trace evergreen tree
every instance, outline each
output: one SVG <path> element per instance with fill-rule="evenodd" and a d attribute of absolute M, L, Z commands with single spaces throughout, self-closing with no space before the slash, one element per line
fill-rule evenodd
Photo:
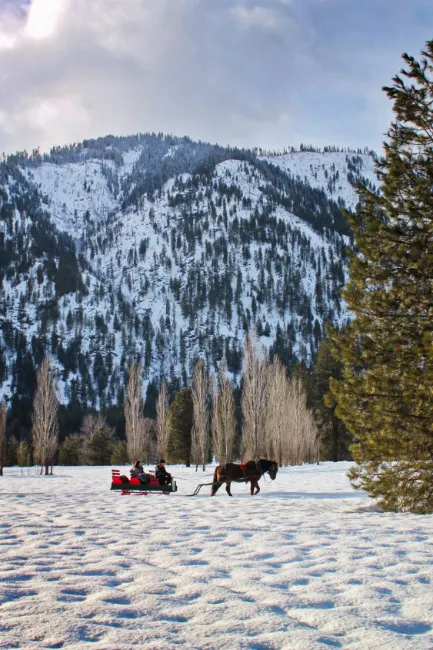
<path fill-rule="evenodd" d="M 87 445 L 87 462 L 91 465 L 110 465 L 111 461 L 111 456 L 115 447 L 116 442 L 113 431 L 109 426 L 102 425 L 93 434 Z"/>
<path fill-rule="evenodd" d="M 320 447 L 320 456 L 322 460 L 338 461 L 351 459 L 351 454 L 349 448 L 352 438 L 342 420 L 335 415 L 335 402 L 325 403 L 325 397 L 329 390 L 329 384 L 331 377 L 337 380 L 341 379 L 341 366 L 332 355 L 330 339 L 325 339 L 320 343 L 312 380 L 311 397 L 315 419 L 319 429 Z"/>
<path fill-rule="evenodd" d="M 59 447 L 59 465 L 74 466 L 82 464 L 82 457 L 80 440 L 77 435 L 70 435 L 72 436 L 67 436 L 63 442 Z"/>
<path fill-rule="evenodd" d="M 191 433 L 193 422 L 193 409 L 192 392 L 190 388 L 182 388 L 176 395 L 173 403 L 170 405 L 168 415 L 168 458 L 170 463 L 185 463 L 189 468 L 191 459 Z"/>
<path fill-rule="evenodd" d="M 124 465 L 128 464 L 129 460 L 126 440 L 122 440 L 117 443 L 113 449 L 111 457 L 111 465 Z"/>
<path fill-rule="evenodd" d="M 6 402 L 4 399 L 0 405 L 0 476 L 3 476 L 3 469 L 6 463 L 7 438 L 6 435 L 6 427 L 7 413 Z"/>
<path fill-rule="evenodd" d="M 31 465 L 31 452 L 30 447 L 27 441 L 22 440 L 19 444 L 17 448 L 17 462 L 20 467 L 27 467 Z"/>
<path fill-rule="evenodd" d="M 342 380 L 332 382 L 332 391 L 337 401 L 337 412 L 358 441 L 352 448 L 357 465 L 349 474 L 353 484 L 378 498 L 385 509 L 433 513 L 433 348 L 433 99 L 433 41 L 429 41 L 420 63 L 405 53 L 403 57 L 407 68 L 393 78 L 393 87 L 383 88 L 394 104 L 395 119 L 389 130 L 384 159 L 377 165 L 382 184 L 380 195 L 365 188 L 360 191 L 361 202 L 355 215 L 350 220 L 355 236 L 356 251 L 351 256 L 350 279 L 343 296 L 356 317 L 340 336 L 334 335 L 337 356 L 343 363 Z"/>
<path fill-rule="evenodd" d="M 7 441 L 6 454 L 6 466 L 13 466 L 17 465 L 18 459 L 18 442 L 14 435 L 8 437 Z"/>
<path fill-rule="evenodd" d="M 156 405 L 158 394 L 158 388 L 154 382 L 149 382 L 146 392 L 146 397 L 144 407 L 144 417 L 156 419 Z"/>
<path fill-rule="evenodd" d="M 57 296 L 60 297 L 68 293 L 76 291 L 81 285 L 81 279 L 76 257 L 73 252 L 67 252 L 59 257 L 59 266 L 55 278 Z"/>

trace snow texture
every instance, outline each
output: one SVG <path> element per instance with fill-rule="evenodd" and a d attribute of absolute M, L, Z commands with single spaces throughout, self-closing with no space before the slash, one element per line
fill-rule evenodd
<path fill-rule="evenodd" d="M 34 181 L 43 195 L 48 199 L 48 209 L 57 228 L 65 231 L 74 237 L 80 237 L 84 231 L 87 211 L 98 219 L 106 218 L 110 211 L 114 210 L 117 205 L 108 189 L 106 180 L 101 172 L 102 164 L 98 161 L 85 161 L 79 164 L 73 164 L 57 165 L 49 163 L 45 163 L 31 170 L 27 170 L 28 178 Z"/>
<path fill-rule="evenodd" d="M 271 649 L 310 650 L 334 648 L 427 650 L 433 648 L 433 517 L 379 513 L 365 494 L 353 492 L 346 476 L 350 463 L 282 468 L 274 482 L 262 483 L 262 493 L 253 499 L 245 485 L 233 485 L 234 499 L 230 499 L 222 489 L 216 497 L 185 498 L 198 482 L 211 479 L 191 469 L 171 468 L 178 481 L 179 493 L 168 496 L 125 496 L 109 491 L 111 468 L 56 468 L 54 477 L 20 476 L 19 468 L 9 468 L 0 482 L 0 648 L 126 649 L 130 648 Z"/>
<path fill-rule="evenodd" d="M 355 188 L 347 178 L 351 170 L 350 165 L 357 170 L 354 179 L 357 183 L 361 178 L 375 186 L 380 186 L 375 169 L 375 162 L 371 154 L 356 154 L 352 152 L 331 152 L 295 151 L 297 152 L 276 156 L 263 157 L 263 159 L 287 171 L 295 178 L 316 189 L 323 189 L 331 200 L 335 201 L 339 199 L 343 200 L 346 208 L 353 210 L 359 201 Z"/>

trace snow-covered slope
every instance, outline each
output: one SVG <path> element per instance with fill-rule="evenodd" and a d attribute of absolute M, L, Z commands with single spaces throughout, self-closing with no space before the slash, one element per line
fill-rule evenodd
<path fill-rule="evenodd" d="M 134 165 L 140 157 L 142 150 L 139 146 L 124 153 L 122 163 L 116 166 L 111 160 L 97 159 L 84 159 L 78 163 L 66 162 L 62 164 L 47 162 L 34 167 L 24 167 L 23 171 L 29 180 L 34 182 L 42 195 L 46 206 L 57 228 L 68 233 L 75 238 L 79 239 L 85 235 L 87 224 L 89 218 L 97 221 L 106 219 L 108 215 L 120 209 L 120 204 L 115 187 L 110 186 L 110 178 L 114 177 L 120 181 L 131 174 Z"/>
<path fill-rule="evenodd" d="M 239 375 L 244 334 L 255 327 L 264 344 L 289 364 L 300 358 L 310 364 L 322 336 L 325 320 L 341 324 L 348 317 L 339 293 L 345 277 L 344 245 L 348 231 L 339 207 L 355 205 L 353 182 L 361 177 L 372 179 L 373 159 L 368 155 L 302 152 L 263 159 L 252 153 L 159 136 L 139 136 L 122 139 L 111 138 L 53 152 L 47 159 L 9 161 L 3 169 L 2 225 L 7 254 L 0 268 L 5 302 L 0 313 L 3 334 L 0 340 L 0 384 L 6 392 L 17 389 L 24 364 L 22 356 L 27 349 L 28 361 L 36 365 L 45 351 L 53 355 L 61 374 L 64 401 L 74 397 L 98 407 L 115 402 L 122 388 L 124 371 L 131 357 L 142 359 L 147 382 L 162 376 L 189 380 L 192 360 L 202 354 L 212 370 L 225 355 L 232 375 Z"/>
<path fill-rule="evenodd" d="M 372 155 L 363 153 L 338 152 L 295 151 L 295 152 L 277 156 L 270 156 L 263 159 L 282 168 L 296 178 L 315 188 L 323 189 L 332 200 L 343 200 L 346 207 L 351 210 L 355 208 L 358 200 L 354 183 L 361 180 L 373 186 L 378 186 L 378 181 L 374 165 L 374 159 Z"/>
<path fill-rule="evenodd" d="M 28 179 L 34 181 L 41 193 L 45 198 L 46 206 L 54 223 L 59 230 L 67 232 L 77 239 L 83 236 L 89 215 L 97 219 L 103 219 L 118 206 L 107 185 L 107 180 L 101 172 L 103 163 L 96 161 L 84 161 L 80 163 L 68 163 L 61 165 L 46 163 L 32 169 L 25 169 Z"/>

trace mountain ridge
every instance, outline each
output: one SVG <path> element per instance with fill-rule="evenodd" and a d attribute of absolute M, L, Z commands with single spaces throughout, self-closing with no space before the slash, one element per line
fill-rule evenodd
<path fill-rule="evenodd" d="M 239 377 L 244 332 L 255 327 L 266 347 L 280 355 L 288 365 L 301 358 L 311 364 L 327 320 L 340 325 L 349 317 L 338 293 L 345 279 L 345 248 L 350 234 L 341 211 L 356 204 L 355 182 L 362 180 L 375 187 L 374 156 L 370 153 L 306 150 L 273 156 L 157 135 L 145 135 L 90 141 L 90 145 L 51 150 L 50 156 L 18 155 L 2 162 L 0 223 L 2 227 L 1 280 L 6 301 L 1 311 L 0 380 L 3 394 L 22 393 L 22 366 L 37 365 L 43 352 L 52 354 L 59 373 L 62 402 L 74 399 L 94 407 L 106 407 L 122 399 L 125 371 L 130 358 L 142 359 L 145 387 L 163 376 L 186 383 L 191 375 L 191 363 L 200 354 L 212 370 L 225 354 L 233 377 Z"/>

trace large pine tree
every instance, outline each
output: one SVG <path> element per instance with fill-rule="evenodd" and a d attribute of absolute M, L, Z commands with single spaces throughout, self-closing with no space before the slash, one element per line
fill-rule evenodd
<path fill-rule="evenodd" d="M 168 418 L 168 449 L 167 447 L 168 460 L 171 464 L 182 463 L 189 467 L 191 463 L 191 434 L 193 423 L 193 407 L 192 392 L 190 388 L 184 388 L 177 393 L 173 402 L 169 407 Z"/>
<path fill-rule="evenodd" d="M 433 40 L 426 44 L 420 63 L 405 53 L 403 57 L 406 67 L 393 80 L 393 86 L 383 88 L 393 103 L 395 118 L 388 133 L 384 157 L 377 165 L 382 184 L 379 195 L 363 189 L 360 193 L 360 206 L 350 222 L 356 238 L 350 269 L 350 280 L 343 293 L 355 319 L 340 336 L 334 338 L 339 358 L 343 363 L 343 379 L 332 383 L 331 388 L 338 403 L 337 411 L 357 440 L 352 449 L 357 464 L 350 474 L 353 484 L 366 490 L 386 509 L 426 513 L 433 511 L 433 116 Z"/>

